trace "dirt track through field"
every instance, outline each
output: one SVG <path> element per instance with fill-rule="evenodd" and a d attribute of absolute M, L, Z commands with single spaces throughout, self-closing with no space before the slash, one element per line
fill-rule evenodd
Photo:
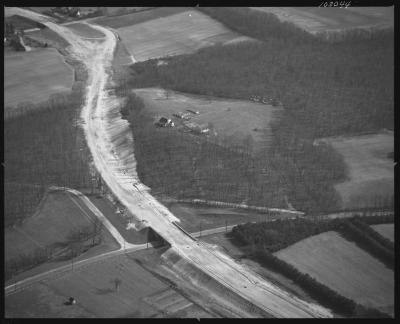
<path fill-rule="evenodd" d="M 178 253 L 184 263 L 211 277 L 229 291 L 240 296 L 267 314 L 277 317 L 332 317 L 331 312 L 323 307 L 300 300 L 270 283 L 262 280 L 254 273 L 245 268 L 226 255 L 190 238 L 171 222 L 179 220 L 173 215 L 150 194 L 149 189 L 140 183 L 136 171 L 136 163 L 133 153 L 133 140 L 128 121 L 120 119 L 119 106 L 121 101 L 117 98 L 109 95 L 105 89 L 109 79 L 116 41 L 114 33 L 104 27 L 89 25 L 105 34 L 105 40 L 99 44 L 83 40 L 71 30 L 48 21 L 42 16 L 32 12 L 16 8 L 23 15 L 42 22 L 65 38 L 71 45 L 68 49 L 72 55 L 83 62 L 87 66 L 89 77 L 86 101 L 81 115 L 88 145 L 92 153 L 95 166 L 108 186 L 121 203 L 126 206 L 130 213 L 150 226 L 171 244 L 170 252 Z M 254 316 L 251 311 L 244 309 L 240 315 L 247 317 Z M 205 287 L 213 295 L 213 286 Z M 221 301 L 226 305 L 230 303 L 228 299 Z M 230 304 L 231 308 L 236 308 L 235 304 Z"/>

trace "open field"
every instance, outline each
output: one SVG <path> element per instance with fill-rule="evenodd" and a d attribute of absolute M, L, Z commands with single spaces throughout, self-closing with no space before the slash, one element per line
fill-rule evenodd
<path fill-rule="evenodd" d="M 5 106 L 15 106 L 21 102 L 39 103 L 47 100 L 53 94 L 63 92 L 67 92 L 71 90 L 73 79 L 73 69 L 65 63 L 62 56 L 54 49 L 49 48 L 28 52 L 14 53 L 4 57 L 4 96 Z"/>
<path fill-rule="evenodd" d="M 81 23 L 75 23 L 71 24 L 68 24 L 67 27 L 80 36 L 84 38 L 101 38 L 106 36 L 98 30 L 90 27 L 89 25 Z"/>
<path fill-rule="evenodd" d="M 21 226 L 17 226 L 5 229 L 5 261 L 17 257 L 22 253 L 26 254 L 33 253 L 35 249 L 61 245 L 57 248 L 62 249 L 62 243 L 68 242 L 68 235 L 73 231 L 81 229 L 87 226 L 91 226 L 96 217 L 91 211 L 74 196 L 66 192 L 61 192 L 57 191 L 49 193 L 40 206 L 38 211 L 31 217 L 27 218 Z M 102 252 L 110 251 L 118 248 L 118 245 L 114 239 L 105 228 L 102 233 Z"/>
<path fill-rule="evenodd" d="M 356 28 L 372 28 L 370 27 L 380 28 L 393 27 L 394 23 L 394 6 L 390 7 L 361 7 L 335 8 L 311 7 L 257 7 L 251 8 L 258 10 L 273 13 L 281 20 L 291 22 L 297 25 L 301 28 L 311 33 L 315 33 L 329 31 L 335 31 Z"/>
<path fill-rule="evenodd" d="M 187 109 L 200 112 L 198 115 L 190 114 L 191 118 L 190 122 L 206 126 L 210 123 L 220 139 L 228 145 L 242 145 L 245 140 L 247 148 L 252 145 L 255 151 L 268 148 L 271 138 L 271 134 L 270 123 L 279 118 L 282 108 L 247 101 L 239 100 L 190 95 L 171 91 L 168 91 L 168 100 L 163 100 L 167 97 L 165 91 L 161 89 L 150 88 L 148 89 L 135 89 L 134 92 L 141 97 L 150 113 L 157 117 L 166 116 L 164 117 L 172 118 L 178 126 L 180 120 L 172 115 L 175 113 L 183 112 L 187 113 Z"/>
<path fill-rule="evenodd" d="M 361 304 L 369 307 L 373 307 L 393 315 L 394 309 L 394 273 L 376 259 L 353 243 L 346 240 L 335 232 L 330 231 L 325 233 L 310 237 L 295 244 L 274 254 L 281 259 L 293 265 L 301 272 L 306 273 L 315 278 L 319 282 L 326 285 L 340 294 Z"/>
<path fill-rule="evenodd" d="M 7 317 L 150 317 L 209 317 L 203 310 L 181 295 L 167 284 L 145 270 L 133 260 L 133 256 L 129 257 L 122 255 L 78 269 L 59 278 L 54 278 L 34 285 L 27 289 L 7 296 L 5 300 L 5 313 Z M 71 306 L 63 305 L 69 296 L 74 296 L 78 304 Z M 117 277 L 122 281 L 117 292 L 114 281 Z"/>
<path fill-rule="evenodd" d="M 173 55 L 191 53 L 203 47 L 213 45 L 220 43 L 224 44 L 238 41 L 249 40 L 250 38 L 239 35 L 229 30 L 220 23 L 197 11 L 193 10 L 185 10 L 185 11 L 164 17 L 154 19 L 136 24 L 118 28 L 117 31 L 129 51 L 134 57 L 136 61 L 144 61 L 149 59 Z M 150 14 L 153 10 L 142 12 Z"/>
<path fill-rule="evenodd" d="M 384 237 L 394 242 L 394 224 L 379 224 L 377 225 L 372 225 L 371 227 L 380 234 Z"/>
<path fill-rule="evenodd" d="M 102 7 L 103 14 L 106 16 L 116 16 L 125 15 L 132 12 L 136 12 L 146 10 L 150 8 L 151 7 L 138 7 L 134 6 L 136 7 Z"/>
<path fill-rule="evenodd" d="M 95 23 L 107 27 L 116 28 L 120 28 L 129 26 L 155 19 L 168 16 L 182 12 L 188 10 L 188 8 L 180 7 L 159 7 L 154 9 L 122 15 L 117 18 L 113 17 L 101 17 L 92 21 Z M 128 9 L 131 10 L 136 8 L 138 9 L 142 9 L 142 7 L 109 7 L 105 9 L 107 10 L 107 15 L 112 15 L 116 12 Z"/>
<path fill-rule="evenodd" d="M 392 198 L 394 194 L 394 169 L 393 158 L 389 158 L 387 155 L 394 151 L 394 137 L 393 132 L 388 132 L 377 134 L 356 136 L 352 137 L 338 137 L 321 139 L 323 141 L 330 144 L 343 156 L 348 167 L 348 171 L 349 180 L 334 186 L 341 196 L 344 208 L 372 207 L 376 202 L 376 198 L 383 199 Z"/>

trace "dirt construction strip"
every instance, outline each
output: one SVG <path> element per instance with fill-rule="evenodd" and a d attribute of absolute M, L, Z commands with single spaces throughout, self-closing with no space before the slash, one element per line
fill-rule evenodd
<path fill-rule="evenodd" d="M 42 22 L 66 39 L 72 45 L 68 48 L 72 55 L 83 62 L 87 66 L 89 77 L 86 102 L 82 110 L 82 116 L 86 138 L 93 157 L 94 163 L 106 183 L 116 197 L 137 219 L 141 218 L 159 234 L 172 245 L 170 250 L 179 254 L 183 262 L 208 275 L 231 292 L 240 296 L 265 313 L 277 317 L 332 317 L 331 312 L 321 306 L 303 301 L 293 296 L 267 281 L 261 279 L 254 273 L 245 268 L 223 253 L 212 249 L 205 245 L 194 241 L 171 223 L 179 221 L 167 208 L 159 203 L 140 182 L 136 172 L 136 163 L 133 152 L 133 139 L 128 122 L 121 119 L 119 111 L 119 99 L 108 95 L 105 88 L 108 81 L 116 43 L 115 35 L 109 30 L 101 26 L 89 25 L 93 28 L 98 29 L 106 36 L 104 41 L 99 43 L 93 43 L 84 40 L 66 28 L 44 20 L 42 16 L 38 18 L 36 14 L 27 10 L 19 9 L 19 14 Z M 213 285 L 200 289 L 208 289 L 208 294 L 213 295 Z M 248 317 L 254 316 L 251 312 L 243 310 L 241 314 Z M 226 299 L 219 299 L 220 303 L 229 304 Z M 232 308 L 237 307 L 231 303 Z"/>

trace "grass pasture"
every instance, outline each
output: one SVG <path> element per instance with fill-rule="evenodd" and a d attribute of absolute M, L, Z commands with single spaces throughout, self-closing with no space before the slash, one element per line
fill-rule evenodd
<path fill-rule="evenodd" d="M 38 283 L 25 290 L 6 296 L 5 303 L 5 313 L 7 317 L 123 317 L 188 317 L 197 316 L 202 317 L 208 315 L 204 311 L 174 290 L 167 284 L 145 270 L 133 260 L 133 256 L 120 255 L 101 262 L 97 262 L 71 272 L 60 278 Z M 69 296 L 74 296 L 78 304 L 71 306 L 67 306 L 63 304 Z M 120 289 L 116 291 L 114 281 L 117 277 L 121 280 Z"/>
<path fill-rule="evenodd" d="M 377 197 L 384 198 L 391 198 L 394 194 L 394 169 L 393 158 L 389 158 L 388 154 L 394 151 L 394 137 L 392 132 L 373 134 L 350 137 L 345 137 L 327 138 L 322 140 L 328 143 L 342 155 L 348 167 L 349 180 L 335 185 L 336 190 L 338 191 L 342 198 L 344 208 L 374 207 Z"/>
<path fill-rule="evenodd" d="M 212 19 L 206 15 L 194 10 L 185 10 L 181 12 L 142 22 L 123 26 L 117 25 L 117 31 L 126 47 L 134 57 L 136 61 L 144 61 L 152 58 L 191 53 L 203 47 L 214 45 L 218 43 L 224 44 L 244 40 L 249 40 L 250 38 L 242 36 L 229 30 L 220 23 Z M 131 14 L 132 16 L 142 14 L 151 14 L 154 10 L 151 10 L 140 13 Z M 121 25 L 123 20 L 120 16 L 117 21 L 121 20 Z M 112 27 L 116 28 L 114 24 Z"/>
<path fill-rule="evenodd" d="M 179 125 L 179 119 L 173 116 L 174 113 L 183 112 L 187 112 L 187 109 L 200 112 L 198 115 L 192 114 L 190 121 L 200 125 L 207 125 L 210 123 L 222 141 L 229 145 L 241 145 L 245 140 L 247 145 L 252 145 L 255 151 L 268 148 L 271 137 L 270 123 L 280 117 L 282 109 L 268 105 L 239 100 L 190 95 L 171 91 L 168 91 L 168 99 L 166 100 L 166 91 L 154 88 L 147 89 L 134 89 L 135 93 L 143 99 L 149 112 L 155 116 L 165 116 L 173 119 L 176 124 Z"/>
<path fill-rule="evenodd" d="M 62 56 L 53 48 L 47 48 L 45 49 L 39 49 L 29 52 L 13 53 L 4 57 L 4 102 L 5 106 L 16 106 L 22 102 L 38 103 L 46 101 L 52 94 L 70 92 L 73 81 L 73 69 L 65 63 Z"/>
<path fill-rule="evenodd" d="M 394 309 L 394 273 L 380 262 L 369 254 L 355 245 L 355 244 L 346 240 L 335 232 L 330 231 L 303 240 L 287 248 L 274 253 L 277 257 L 295 266 L 300 272 L 308 274 L 313 277 L 318 281 L 336 291 L 340 294 L 357 302 L 363 305 L 376 308 L 382 311 L 393 315 Z"/>
<path fill-rule="evenodd" d="M 113 16 L 118 16 L 125 15 L 132 12 L 137 12 L 149 9 L 151 7 L 138 7 L 134 6 L 136 7 L 102 7 L 103 14 L 108 17 Z"/>
<path fill-rule="evenodd" d="M 21 253 L 28 254 L 33 253 L 36 249 L 60 245 L 60 249 L 63 247 L 59 243 L 68 242 L 67 238 L 71 231 L 80 229 L 86 226 L 90 226 L 96 217 L 90 210 L 74 196 L 66 192 L 57 191 L 55 192 L 50 192 L 44 199 L 40 208 L 33 216 L 26 219 L 21 226 L 16 226 L 5 229 L 5 261 L 18 257 Z M 102 252 L 114 250 L 119 247 L 117 243 L 108 231 L 104 229 L 102 233 Z"/>
<path fill-rule="evenodd" d="M 179 7 L 161 7 L 157 8 L 120 15 L 116 20 L 115 17 L 101 17 L 94 20 L 95 23 L 106 27 L 117 28 L 127 27 L 133 25 L 145 22 L 151 20 L 176 14 L 187 10 L 189 8 Z M 115 15 L 115 13 L 121 12 L 124 10 L 131 10 L 135 8 L 142 9 L 142 7 L 107 7 L 106 10 L 106 15 Z"/>
<path fill-rule="evenodd" d="M 74 23 L 72 24 L 68 24 L 67 27 L 71 29 L 75 33 L 80 36 L 86 38 L 103 38 L 105 35 L 98 30 L 90 27 L 89 25 L 81 23 Z"/>
<path fill-rule="evenodd" d="M 319 32 L 334 31 L 356 28 L 369 28 L 373 27 L 378 28 L 393 27 L 394 23 L 394 7 L 350 7 L 345 9 L 340 8 L 306 7 L 254 7 L 253 9 L 276 14 L 280 20 L 294 23 L 304 30 L 314 34 Z"/>
<path fill-rule="evenodd" d="M 377 232 L 384 237 L 394 242 L 394 224 L 379 224 L 377 225 L 372 225 L 371 227 Z"/>

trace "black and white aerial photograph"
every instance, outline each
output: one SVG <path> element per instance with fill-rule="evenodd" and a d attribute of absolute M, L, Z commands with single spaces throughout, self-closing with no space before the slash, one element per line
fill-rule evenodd
<path fill-rule="evenodd" d="M 400 307 L 395 305 L 396 270 L 395 253 L 395 85 L 395 6 L 393 1 L 310 1 L 305 5 L 257 5 L 202 4 L 201 0 L 187 4 L 141 7 L 133 1 L 126 7 L 64 7 L 24 6 L 22 1 L 3 4 L 4 63 L 3 146 L 4 324 L 22 319 L 139 318 L 182 318 L 198 320 L 220 318 L 396 318 Z"/>

